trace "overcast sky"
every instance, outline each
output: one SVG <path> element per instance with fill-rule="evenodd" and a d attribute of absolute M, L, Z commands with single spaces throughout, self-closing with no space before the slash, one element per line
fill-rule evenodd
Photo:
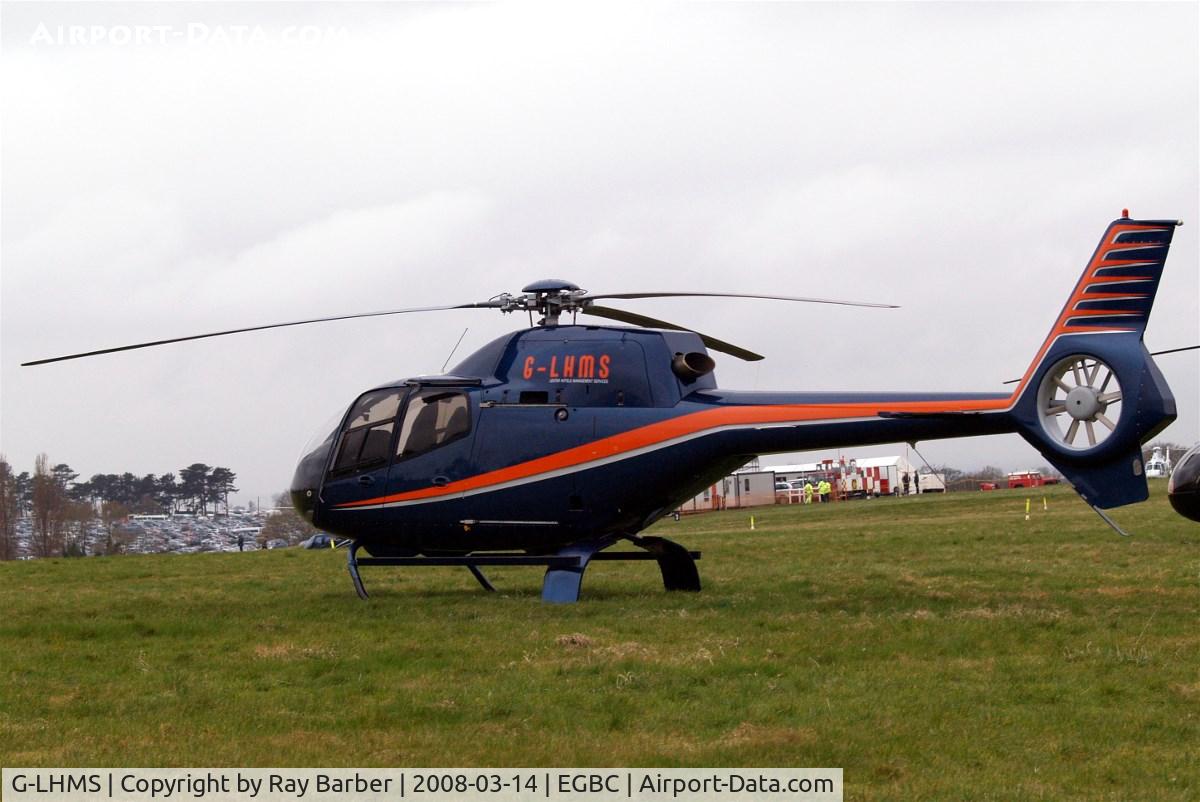
<path fill-rule="evenodd" d="M 1145 339 L 1152 350 L 1197 344 L 1200 97 L 1197 4 L 659 4 L 575 5 L 173 4 L 7 4 L 2 7 L 2 323 L 0 448 L 20 472 L 42 451 L 81 472 L 165 473 L 198 461 L 235 470 L 243 501 L 283 491 L 309 435 L 362 390 L 393 378 L 437 372 L 464 328 L 470 327 L 455 360 L 522 322 L 491 311 L 463 311 L 343 322 L 231 337 L 33 368 L 17 367 L 32 358 L 231 327 L 351 312 L 480 300 L 544 277 L 563 277 L 595 291 L 680 290 L 793 294 L 897 303 L 899 311 L 685 298 L 624 303 L 625 308 L 695 327 L 768 355 L 753 365 L 717 354 L 719 383 L 730 388 L 997 391 L 1024 371 L 1109 222 L 1126 206 L 1136 218 L 1182 218 Z M 1045 461 L 1015 436 L 926 443 L 920 450 L 934 464 L 1019 468 Z M 1179 405 L 1179 420 L 1161 437 L 1190 445 L 1198 439 L 1200 358 L 1194 353 L 1159 358 Z M 848 456 L 897 452 L 887 445 Z"/>

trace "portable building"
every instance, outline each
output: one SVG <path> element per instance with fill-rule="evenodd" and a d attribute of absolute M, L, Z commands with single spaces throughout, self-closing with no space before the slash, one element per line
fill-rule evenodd
<path fill-rule="evenodd" d="M 770 505 L 775 503 L 775 473 L 769 469 L 741 471 L 725 477 L 707 488 L 680 507 L 680 511 L 685 513 Z"/>
<path fill-rule="evenodd" d="M 834 485 L 836 496 L 853 497 L 902 494 L 906 491 L 903 479 L 906 473 L 909 477 L 908 493 L 917 493 L 917 482 L 913 481 L 917 469 L 904 457 L 897 455 L 884 457 L 849 459 L 841 458 L 837 461 L 829 459 L 814 463 L 773 466 L 777 479 L 784 481 L 818 481 L 825 478 Z"/>

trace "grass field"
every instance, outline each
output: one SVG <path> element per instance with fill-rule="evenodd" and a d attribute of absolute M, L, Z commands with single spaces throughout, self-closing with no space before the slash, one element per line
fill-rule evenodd
<path fill-rule="evenodd" d="M 7 766 L 844 766 L 847 799 L 1197 799 L 1200 790 L 1200 526 L 1174 516 L 1157 481 L 1150 502 L 1114 513 L 1135 537 L 1120 539 L 1065 488 L 1034 494 L 1010 491 L 757 510 L 754 532 L 744 510 L 659 523 L 655 531 L 702 551 L 702 594 L 664 593 L 654 564 L 598 563 L 588 570 L 580 605 L 542 605 L 538 568 L 489 570 L 501 594 L 485 595 L 464 569 L 363 569 L 372 601 L 355 598 L 339 551 L 119 557 L 1 564 L 0 572 L 0 764 Z M 1025 498 L 1034 499 L 1032 521 L 1024 521 Z"/>

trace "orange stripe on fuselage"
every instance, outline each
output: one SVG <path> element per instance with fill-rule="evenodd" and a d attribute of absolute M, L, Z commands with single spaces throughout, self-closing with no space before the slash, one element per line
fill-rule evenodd
<path fill-rule="evenodd" d="M 747 426 L 876 416 L 883 411 L 924 413 L 997 411 L 1006 408 L 1014 398 L 987 400 L 886 402 L 806 405 L 762 405 L 722 407 L 690 413 L 654 423 L 501 469 L 484 473 L 444 485 L 399 493 L 338 505 L 340 509 L 436 498 L 527 478 L 608 458 L 682 437 L 729 426 Z"/>

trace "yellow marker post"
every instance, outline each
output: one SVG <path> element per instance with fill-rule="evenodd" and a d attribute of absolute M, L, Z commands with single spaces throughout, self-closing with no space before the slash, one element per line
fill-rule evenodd
<path fill-rule="evenodd" d="M 755 530 L 755 523 L 754 516 L 750 516 L 750 530 L 753 531 Z"/>
<path fill-rule="evenodd" d="M 1046 511 L 1048 510 L 1048 504 L 1047 499 L 1044 495 L 1043 500 L 1043 510 Z"/>
<path fill-rule="evenodd" d="M 1030 520 L 1030 516 L 1031 500 L 1027 497 L 1026 501 L 1025 520 L 1028 521 Z"/>

